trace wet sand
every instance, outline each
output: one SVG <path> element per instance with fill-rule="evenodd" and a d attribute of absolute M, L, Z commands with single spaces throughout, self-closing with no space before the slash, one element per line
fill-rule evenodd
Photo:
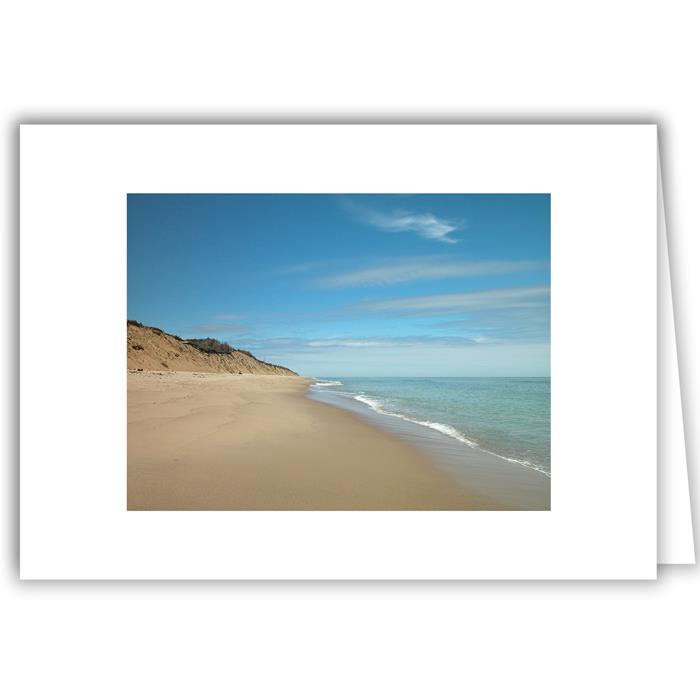
<path fill-rule="evenodd" d="M 365 404 L 334 392 L 312 386 L 308 395 L 313 399 L 322 403 L 339 407 L 356 415 L 369 424 L 397 437 L 407 444 L 414 446 L 429 458 L 432 465 L 460 483 L 472 493 L 490 503 L 493 510 L 550 510 L 551 481 L 548 475 L 524 465 L 468 445 L 440 432 L 393 415 L 374 411 Z"/>

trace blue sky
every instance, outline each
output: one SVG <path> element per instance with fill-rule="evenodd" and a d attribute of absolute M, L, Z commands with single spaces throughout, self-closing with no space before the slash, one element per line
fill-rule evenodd
<path fill-rule="evenodd" d="M 214 337 L 251 351 L 257 356 L 310 376 L 549 376 L 550 256 L 550 198 L 548 194 L 350 195 L 199 195 L 134 194 L 128 196 L 128 317 L 184 337 Z"/>

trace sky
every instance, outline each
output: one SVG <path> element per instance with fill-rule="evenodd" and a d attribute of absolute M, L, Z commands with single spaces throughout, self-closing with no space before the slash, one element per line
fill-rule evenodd
<path fill-rule="evenodd" d="M 128 199 L 128 317 L 186 338 L 213 337 L 309 377 L 387 376 L 550 376 L 550 198 L 548 194 L 286 194 L 129 194 Z"/>

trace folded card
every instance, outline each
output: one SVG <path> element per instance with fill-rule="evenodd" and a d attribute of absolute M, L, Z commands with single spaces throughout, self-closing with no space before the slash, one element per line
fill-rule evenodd
<path fill-rule="evenodd" d="M 654 125 L 233 125 L 229 126 L 31 125 L 21 130 L 21 272 L 22 358 L 21 573 L 24 578 L 424 579 L 655 578 L 657 563 L 657 263 L 664 272 L 665 234 L 657 217 L 657 139 Z M 682 504 L 660 544 L 659 561 L 686 561 L 692 548 L 682 436 L 674 349 L 670 347 L 660 375 L 674 409 L 673 427 L 659 443 L 668 459 L 659 494 L 662 504 Z M 663 334 L 674 334 L 665 296 Z M 47 341 L 54 361 L 46 368 Z"/>

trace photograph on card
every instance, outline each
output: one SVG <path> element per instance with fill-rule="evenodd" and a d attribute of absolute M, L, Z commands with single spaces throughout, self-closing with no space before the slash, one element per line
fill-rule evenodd
<path fill-rule="evenodd" d="M 127 195 L 127 510 L 139 511 L 274 510 L 550 510 L 551 472 L 550 451 L 550 195 L 546 193 L 226 194 L 135 193 Z"/>

